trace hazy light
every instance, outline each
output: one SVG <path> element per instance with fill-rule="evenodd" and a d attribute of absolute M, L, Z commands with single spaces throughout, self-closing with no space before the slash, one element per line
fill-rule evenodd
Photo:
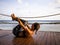
<path fill-rule="evenodd" d="M 22 0 L 17 0 L 17 2 L 21 4 L 22 2 Z"/>

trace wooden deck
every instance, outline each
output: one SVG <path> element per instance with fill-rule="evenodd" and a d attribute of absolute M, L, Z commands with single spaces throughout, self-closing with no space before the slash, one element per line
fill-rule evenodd
<path fill-rule="evenodd" d="M 32 37 L 24 38 L 16 38 L 12 33 L 12 31 L 4 31 L 0 30 L 0 45 L 60 45 L 60 32 L 44 32 L 42 31 L 37 33 L 37 35 L 34 35 L 32 39 Z"/>

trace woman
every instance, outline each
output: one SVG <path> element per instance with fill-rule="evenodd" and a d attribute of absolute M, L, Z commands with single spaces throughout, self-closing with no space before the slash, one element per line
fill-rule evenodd
<path fill-rule="evenodd" d="M 20 24 L 18 25 L 14 28 L 15 31 L 15 28 L 17 28 L 17 27 L 20 28 L 20 32 L 18 31 L 18 34 L 17 35 L 15 34 L 16 36 L 23 36 L 21 35 L 21 32 L 23 32 L 23 34 L 24 36 L 32 36 L 34 33 L 37 33 L 38 30 L 40 27 L 39 23 L 34 23 L 32 24 L 31 29 L 27 23 L 26 25 L 23 23 L 23 21 L 19 18 L 15 16 L 14 14 L 11 14 L 11 16 L 13 20 L 17 21 Z M 21 31 L 21 28 L 23 31 Z M 20 26 L 20 27 L 19 26 Z M 19 29 L 18 30 L 19 30 Z"/>

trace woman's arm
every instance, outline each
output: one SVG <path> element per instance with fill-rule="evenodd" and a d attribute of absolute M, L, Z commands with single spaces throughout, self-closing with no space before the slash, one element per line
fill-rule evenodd
<path fill-rule="evenodd" d="M 16 16 L 12 14 L 11 16 L 13 20 L 17 20 L 20 26 L 21 24 L 22 28 L 26 29 L 24 30 L 27 31 L 32 37 L 32 34 L 35 32 L 31 31 L 31 30 L 29 26 L 27 28 L 20 19 L 21 18 L 14 17 Z"/>
<path fill-rule="evenodd" d="M 32 36 L 34 32 L 32 31 L 31 30 L 29 26 L 27 25 L 28 26 L 24 26 L 24 25 L 20 19 L 18 18 L 17 20 L 19 23 L 25 30 L 26 31 Z"/>

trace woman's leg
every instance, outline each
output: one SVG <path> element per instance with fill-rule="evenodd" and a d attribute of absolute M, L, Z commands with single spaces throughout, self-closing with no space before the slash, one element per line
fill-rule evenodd
<path fill-rule="evenodd" d="M 17 26 L 13 28 L 13 32 L 12 32 L 15 36 L 19 36 L 19 31 L 21 27 L 19 26 L 21 25 L 17 25 Z"/>

